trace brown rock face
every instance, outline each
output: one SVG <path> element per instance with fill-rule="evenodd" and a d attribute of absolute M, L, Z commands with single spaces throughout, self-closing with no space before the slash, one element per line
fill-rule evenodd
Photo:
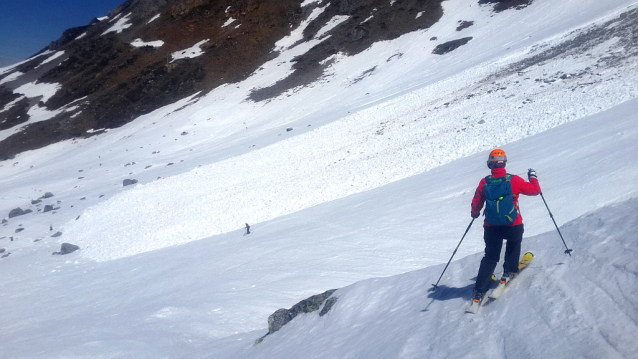
<path fill-rule="evenodd" d="M 313 38 L 324 25 L 336 15 L 347 15 L 348 19 L 330 32 L 331 37 L 295 60 L 294 73 L 273 86 L 254 92 L 249 100 L 260 101 L 276 96 L 292 87 L 309 84 L 322 76 L 324 68 L 319 62 L 336 53 L 353 54 L 361 52 L 377 41 L 394 39 L 406 33 L 429 27 L 442 16 L 441 0 L 354 0 L 320 1 L 301 8 L 300 0 L 131 0 L 118 7 L 103 21 L 93 20 L 90 25 L 68 30 L 45 50 L 64 51 L 63 55 L 48 63 L 42 64 L 51 55 L 35 57 L 15 69 L 23 73 L 18 79 L 0 84 L 0 109 L 19 98 L 12 90 L 28 82 L 57 83 L 62 87 L 49 99 L 40 105 L 50 110 L 74 107 L 73 111 L 65 111 L 48 120 L 29 124 L 20 131 L 0 142 L 0 160 L 8 159 L 23 151 L 42 147 L 66 139 L 89 136 L 88 130 L 119 127 L 139 116 L 198 92 L 204 94 L 222 84 L 241 81 L 277 54 L 273 52 L 275 42 L 287 35 L 317 6 L 327 7 L 319 17 L 309 24 L 304 33 L 304 41 Z M 0 113 L 0 129 L 7 129 L 26 122 L 29 118 L 27 111 L 40 100 L 23 98 L 8 110 Z M 202 56 L 172 61 L 171 54 L 188 48 L 204 40 Z M 160 40 L 165 43 L 159 47 L 135 47 L 130 44 L 137 39 L 147 42 Z M 131 25 L 120 32 L 106 32 L 119 20 Z M 231 16 L 236 21 L 228 26 L 223 26 Z M 0 80 L 14 73 L 0 74 Z"/>

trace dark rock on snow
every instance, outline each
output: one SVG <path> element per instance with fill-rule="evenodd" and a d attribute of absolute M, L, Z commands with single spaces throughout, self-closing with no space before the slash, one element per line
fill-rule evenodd
<path fill-rule="evenodd" d="M 337 301 L 337 297 L 331 297 L 336 290 L 336 288 L 317 295 L 312 296 L 296 304 L 289 309 L 279 309 L 269 316 L 268 321 L 268 325 L 269 329 L 268 333 L 256 341 L 256 344 L 260 343 L 267 336 L 277 331 L 301 313 L 310 313 L 319 310 L 325 302 L 323 308 L 319 314 L 321 316 L 325 315 Z"/>
<path fill-rule="evenodd" d="M 62 232 L 58 232 L 60 231 L 57 232 L 50 237 L 58 237 L 62 236 Z"/>
<path fill-rule="evenodd" d="M 468 28 L 474 25 L 474 21 L 459 21 L 457 26 L 456 31 L 460 31 L 464 29 Z"/>
<path fill-rule="evenodd" d="M 496 12 L 500 12 L 512 8 L 521 9 L 531 4 L 534 0 L 479 0 L 479 4 L 483 5 L 484 4 L 494 4 L 493 11 Z"/>
<path fill-rule="evenodd" d="M 134 179 L 125 179 L 123 182 L 123 186 L 126 186 L 138 183 L 138 180 Z"/>
<path fill-rule="evenodd" d="M 272 49 L 275 43 L 295 29 L 319 3 L 301 7 L 302 2 L 295 0 L 208 1 L 200 0 L 128 0 L 109 14 L 109 21 L 93 20 L 87 25 L 69 29 L 47 47 L 48 51 L 65 51 L 63 56 L 39 69 L 48 56 L 30 58 L 16 68 L 31 80 L 47 83 L 59 83 L 62 89 L 42 104 L 49 110 L 57 110 L 84 97 L 77 111 L 63 111 L 49 120 L 29 123 L 20 131 L 0 141 L 0 160 L 6 160 L 26 150 L 39 148 L 71 138 L 86 138 L 96 135 L 94 128 L 110 129 L 119 127 L 142 115 L 190 95 L 207 92 L 224 84 L 236 83 L 248 77 L 274 56 Z M 429 28 L 443 16 L 442 0 L 404 1 L 397 3 L 372 0 L 341 0 L 321 3 L 325 10 L 305 28 L 303 41 L 314 38 L 335 15 L 348 15 L 348 19 L 325 35 L 321 43 L 295 59 L 294 72 L 287 78 L 251 96 L 250 100 L 264 101 L 278 96 L 298 86 L 305 86 L 321 78 L 327 66 L 323 61 L 337 53 L 352 55 L 365 51 L 375 42 L 395 39 L 407 33 Z M 26 97 L 0 115 L 0 129 L 9 128 L 28 121 L 31 104 Z M 177 49 L 186 49 L 205 38 L 211 39 L 202 46 L 202 56 L 169 62 L 172 53 Z M 121 33 L 104 33 L 112 26 L 115 16 L 130 15 L 130 27 Z M 150 47 L 134 48 L 129 44 L 133 38 L 160 39 L 167 45 L 157 48 Z M 20 98 L 9 89 L 8 84 L 0 85 L 0 108 Z M 243 26 L 222 27 L 229 17 L 239 20 Z M 162 15 L 151 23 L 147 21 L 155 14 Z M 375 16 L 363 22 L 373 11 Z"/>
<path fill-rule="evenodd" d="M 18 207 L 10 211 L 9 215 L 8 216 L 9 218 L 13 218 L 19 216 L 24 215 L 25 213 L 22 209 Z"/>
<path fill-rule="evenodd" d="M 56 255 L 65 255 L 76 251 L 80 249 L 80 247 L 79 246 L 67 243 L 63 243 L 61 246 L 61 250 L 58 252 L 54 252 L 51 254 Z"/>
<path fill-rule="evenodd" d="M 436 46 L 432 53 L 434 54 L 441 55 L 448 53 L 455 50 L 455 49 L 466 44 L 471 40 L 472 40 L 472 37 L 467 37 L 455 40 L 454 40 L 440 44 Z"/>
<path fill-rule="evenodd" d="M 337 302 L 338 298 L 336 297 L 331 297 L 326 300 L 324 305 L 322 309 L 319 314 L 320 317 L 323 316 L 328 313 L 333 306 Z"/>

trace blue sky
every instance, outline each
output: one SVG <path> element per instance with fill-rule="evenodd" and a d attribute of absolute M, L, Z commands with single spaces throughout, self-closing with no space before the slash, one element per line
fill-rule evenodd
<path fill-rule="evenodd" d="M 86 25 L 95 17 L 105 16 L 126 0 L 0 0 L 0 67 L 26 58 L 41 50 L 51 42 L 59 38 L 66 29 L 73 27 Z"/>

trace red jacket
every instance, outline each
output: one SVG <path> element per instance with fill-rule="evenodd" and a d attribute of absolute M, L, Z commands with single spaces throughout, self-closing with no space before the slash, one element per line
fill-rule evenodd
<path fill-rule="evenodd" d="M 541 190 L 537 179 L 533 178 L 528 182 L 516 175 L 511 175 L 511 182 L 513 194 L 513 198 L 518 214 L 517 218 L 512 226 L 523 224 L 518 204 L 518 200 L 519 194 L 522 194 L 530 196 L 535 196 L 541 193 Z M 484 188 L 486 185 L 486 181 L 484 177 L 480 182 L 472 201 L 471 209 L 471 213 L 473 217 L 479 216 L 485 202 Z M 491 171 L 494 178 L 504 177 L 507 173 L 505 168 L 496 168 Z M 487 222 L 483 222 L 485 226 L 491 226 Z"/>

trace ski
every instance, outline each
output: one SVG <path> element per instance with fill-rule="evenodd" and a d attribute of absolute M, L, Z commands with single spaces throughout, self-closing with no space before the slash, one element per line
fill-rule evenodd
<path fill-rule="evenodd" d="M 494 299 L 499 298 L 504 291 L 507 285 L 525 268 L 530 264 L 534 257 L 534 256 L 531 252 L 527 252 L 523 257 L 519 263 L 518 268 L 518 273 L 512 278 L 508 281 L 501 280 L 496 288 L 489 294 L 489 298 Z"/>
<path fill-rule="evenodd" d="M 481 300 L 477 301 L 473 300 L 470 306 L 466 309 L 466 313 L 476 314 L 481 307 L 487 305 L 493 301 L 501 295 L 507 286 L 513 278 L 506 282 L 500 281 L 497 287 L 487 294 Z M 530 264 L 534 257 L 533 253 L 527 252 L 520 261 L 518 267 L 519 273 Z M 495 280 L 495 276 L 492 274 L 492 280 Z"/>
<path fill-rule="evenodd" d="M 485 295 L 480 301 L 472 300 L 472 304 L 467 308 L 465 312 L 467 313 L 476 314 L 480 308 L 485 298 Z"/>
<path fill-rule="evenodd" d="M 486 297 L 487 296 L 483 296 L 479 301 L 472 300 L 472 304 L 466 309 L 466 313 L 476 314 L 481 306 Z M 491 279 L 493 284 L 496 279 L 495 275 L 492 275 Z"/>

